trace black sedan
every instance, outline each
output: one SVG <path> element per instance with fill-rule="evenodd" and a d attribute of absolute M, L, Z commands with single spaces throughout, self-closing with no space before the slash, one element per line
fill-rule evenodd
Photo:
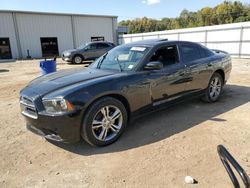
<path fill-rule="evenodd" d="M 230 55 L 219 51 L 214 52 L 199 44 L 190 42 L 161 40 L 147 40 L 118 46 L 102 56 L 87 68 L 66 70 L 40 77 L 34 80 L 20 92 L 20 100 L 22 113 L 25 117 L 28 129 L 48 139 L 63 142 L 74 142 L 79 141 L 81 137 L 90 144 L 100 146 L 111 144 L 119 138 L 129 121 L 151 111 L 168 106 L 188 98 L 197 96 L 210 103 L 217 101 L 221 95 L 223 87 L 229 77 L 232 68 Z"/>

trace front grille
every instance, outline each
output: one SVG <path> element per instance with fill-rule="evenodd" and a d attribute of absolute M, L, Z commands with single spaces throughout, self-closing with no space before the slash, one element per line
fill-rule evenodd
<path fill-rule="evenodd" d="M 37 111 L 35 106 L 33 100 L 30 99 L 26 97 L 22 96 L 20 98 L 20 102 L 22 114 L 31 118 L 36 119 L 37 119 L 38 115 L 37 117 Z"/>

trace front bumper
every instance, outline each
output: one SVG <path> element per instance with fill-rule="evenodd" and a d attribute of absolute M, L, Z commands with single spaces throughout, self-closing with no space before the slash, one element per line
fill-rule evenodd
<path fill-rule="evenodd" d="M 69 62 L 73 61 L 72 60 L 72 57 L 70 56 L 66 56 L 62 55 L 62 60 Z"/>
<path fill-rule="evenodd" d="M 31 117 L 23 116 L 25 117 L 27 129 L 34 133 L 53 141 L 69 143 L 78 142 L 80 139 L 81 122 L 80 113 L 78 114 L 65 115 L 55 116 L 49 116 L 38 114 L 38 115 L 37 119 L 29 118 Z"/>
<path fill-rule="evenodd" d="M 21 112 L 24 116 L 26 121 L 27 128 L 31 131 L 48 139 L 60 142 L 70 143 L 79 141 L 81 137 L 81 132 L 80 134 L 82 119 L 82 110 L 79 110 L 68 113 L 53 115 L 46 113 L 42 102 L 42 98 L 31 88 L 26 88 L 21 91 L 20 96 L 20 100 Z"/>

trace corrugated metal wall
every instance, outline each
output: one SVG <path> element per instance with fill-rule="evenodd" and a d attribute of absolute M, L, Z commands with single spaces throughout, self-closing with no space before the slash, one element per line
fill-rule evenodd
<path fill-rule="evenodd" d="M 10 39 L 10 43 L 12 55 L 13 59 L 14 58 L 18 57 L 17 40 L 16 39 L 14 26 L 12 13 L 1 13 L 0 16 L 0 38 L 8 38 Z"/>
<path fill-rule="evenodd" d="M 72 33 L 71 20 L 70 16 L 66 16 L 44 15 L 34 15 L 17 13 L 19 14 L 16 14 L 19 33 L 22 52 L 22 56 L 24 59 L 27 55 L 27 50 L 29 49 L 31 57 L 36 57 L 34 58 L 42 57 L 42 51 L 41 46 L 40 37 L 57 37 L 59 54 L 60 54 L 65 50 L 73 48 L 73 40 Z"/>
<path fill-rule="evenodd" d="M 104 36 L 106 41 L 117 43 L 117 38 L 116 34 L 117 26 L 117 21 L 116 17 L 108 16 L 78 15 L 45 13 L 17 12 L 0 11 L 0 37 L 5 37 L 10 39 L 12 55 L 13 58 L 27 58 L 27 51 L 28 49 L 32 58 L 42 58 L 42 52 L 40 38 L 43 37 L 57 37 L 59 54 L 61 54 L 65 50 L 72 49 L 77 47 L 84 43 L 91 41 L 91 37 L 100 36 Z"/>
<path fill-rule="evenodd" d="M 197 28 L 183 29 L 164 31 L 159 32 L 143 33 L 135 34 L 119 35 L 119 44 L 129 43 L 140 40 L 152 39 L 163 38 L 167 38 L 170 40 L 182 40 L 189 41 L 198 42 L 212 49 L 218 49 L 223 50 L 229 52 L 232 56 L 237 57 L 246 58 L 250 58 L 250 22 L 243 22 L 241 23 L 229 24 L 214 26 L 201 27 Z"/>
<path fill-rule="evenodd" d="M 87 42 L 91 41 L 91 37 L 100 36 L 104 36 L 106 41 L 110 41 L 112 42 L 114 41 L 113 36 L 113 31 L 112 22 L 113 22 L 112 18 L 91 17 L 88 17 L 74 16 L 73 20 L 74 20 L 75 33 L 76 39 L 76 46 L 79 46 L 84 43 Z"/>

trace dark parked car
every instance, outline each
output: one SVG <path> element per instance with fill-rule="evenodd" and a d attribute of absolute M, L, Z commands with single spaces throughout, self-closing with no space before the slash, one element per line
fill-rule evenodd
<path fill-rule="evenodd" d="M 109 42 L 104 42 L 98 41 L 100 42 L 93 42 L 87 43 L 82 45 L 76 49 L 64 51 L 62 54 L 62 59 L 68 62 L 71 62 L 75 64 L 79 64 L 82 63 L 83 60 L 94 60 L 98 58 L 104 54 L 108 51 L 115 47 L 115 46 L 113 43 Z"/>
<path fill-rule="evenodd" d="M 127 44 L 116 47 L 98 59 L 88 68 L 66 70 L 40 77 L 29 83 L 29 85 L 20 92 L 20 100 L 22 112 L 26 119 L 28 129 L 43 136 L 48 139 L 65 142 L 72 142 L 79 141 L 81 137 L 90 144 L 98 146 L 102 146 L 113 143 L 123 132 L 129 120 L 133 119 L 147 112 L 164 107 L 168 106 L 178 101 L 195 96 L 200 96 L 206 101 L 211 103 L 217 101 L 221 95 L 223 87 L 229 77 L 231 70 L 231 59 L 229 55 L 218 51 L 216 53 L 199 44 L 190 42 L 159 40 L 144 41 Z"/>

